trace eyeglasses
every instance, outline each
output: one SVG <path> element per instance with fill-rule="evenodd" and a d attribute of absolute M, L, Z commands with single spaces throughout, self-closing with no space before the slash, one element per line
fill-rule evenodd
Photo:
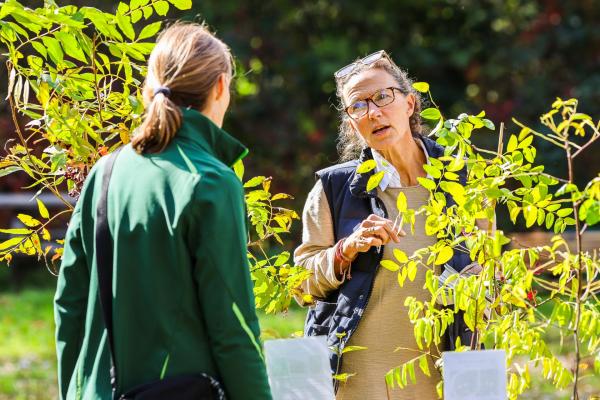
<path fill-rule="evenodd" d="M 392 61 L 388 54 L 384 50 L 380 50 L 364 57 L 354 62 L 343 67 L 335 72 L 333 76 L 337 79 L 340 79 L 348 75 L 359 65 L 370 65 L 382 59 L 387 59 L 391 64 Z"/>
<path fill-rule="evenodd" d="M 359 100 L 346 107 L 345 111 L 351 119 L 357 120 L 365 116 L 369 110 L 369 101 L 380 108 L 388 105 L 395 101 L 395 90 L 401 91 L 401 89 L 394 87 L 388 87 L 390 88 L 380 89 L 368 98 Z"/>

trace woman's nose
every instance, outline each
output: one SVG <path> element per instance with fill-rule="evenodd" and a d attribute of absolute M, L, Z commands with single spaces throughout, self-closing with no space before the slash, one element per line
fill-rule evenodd
<path fill-rule="evenodd" d="M 381 116 L 381 111 L 379 107 L 373 102 L 369 102 L 369 108 L 368 113 L 369 119 L 375 119 Z"/>

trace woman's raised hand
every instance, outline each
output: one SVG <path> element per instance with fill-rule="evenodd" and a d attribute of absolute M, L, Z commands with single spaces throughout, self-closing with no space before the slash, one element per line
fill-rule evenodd
<path fill-rule="evenodd" d="M 399 227 L 395 227 L 393 221 L 385 218 L 372 214 L 362 221 L 359 227 L 349 236 L 344 240 L 342 249 L 343 255 L 349 259 L 354 259 L 359 252 L 366 252 L 373 246 L 380 246 L 389 243 L 390 241 L 399 242 L 401 237 L 407 234 Z"/>

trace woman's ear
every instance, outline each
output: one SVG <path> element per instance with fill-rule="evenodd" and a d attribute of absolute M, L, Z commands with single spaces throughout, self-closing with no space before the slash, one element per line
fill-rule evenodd
<path fill-rule="evenodd" d="M 414 95 L 415 94 L 410 93 L 406 96 L 407 108 L 407 113 L 409 117 L 413 115 L 415 108 L 416 99 Z"/>
<path fill-rule="evenodd" d="M 226 73 L 221 73 L 218 79 L 214 88 L 215 92 L 215 100 L 220 100 L 223 95 L 224 95 L 226 91 L 229 91 L 229 83 L 230 79 Z"/>

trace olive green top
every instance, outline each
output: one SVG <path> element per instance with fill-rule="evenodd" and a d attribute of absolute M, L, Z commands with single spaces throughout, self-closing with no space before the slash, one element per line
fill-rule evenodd
<path fill-rule="evenodd" d="M 196 110 L 183 110 L 183 124 L 171 144 L 160 154 L 139 155 L 128 144 L 116 159 L 108 196 L 108 220 L 113 242 L 113 316 L 118 388 L 119 394 L 138 385 L 164 377 L 203 372 L 216 377 L 223 382 L 228 399 L 271 399 L 265 368 L 259 349 L 259 330 L 247 260 L 245 216 L 242 185 L 229 166 L 248 153 L 244 146 Z M 94 236 L 97 204 L 101 189 L 101 175 L 105 159 L 101 159 L 88 176 L 69 225 L 55 299 L 55 316 L 60 395 L 65 399 L 111 399 L 109 348 L 99 300 Z"/>

